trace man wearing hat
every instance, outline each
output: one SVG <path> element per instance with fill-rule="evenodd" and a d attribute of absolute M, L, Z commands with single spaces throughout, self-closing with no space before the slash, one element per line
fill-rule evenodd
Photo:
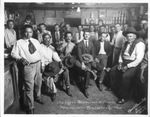
<path fill-rule="evenodd" d="M 84 93 L 87 98 L 89 97 L 89 95 L 88 90 L 87 90 L 89 86 L 90 76 L 90 72 L 85 69 L 87 68 L 91 69 L 91 64 L 92 60 L 91 62 L 91 57 L 87 56 L 83 57 L 84 54 L 88 54 L 93 57 L 94 57 L 94 47 L 93 42 L 92 44 L 89 40 L 90 36 L 90 34 L 89 30 L 85 30 L 84 33 L 84 38 L 79 44 L 78 42 L 77 51 L 78 51 L 77 55 L 79 62 L 81 65 L 81 69 L 84 70 L 85 74 L 84 83 Z M 89 62 L 88 60 L 89 58 Z"/>
<path fill-rule="evenodd" d="M 42 71 L 45 72 L 45 70 L 50 69 L 46 66 L 49 66 L 50 63 L 54 61 L 60 63 L 61 63 L 62 67 L 63 67 L 62 61 L 61 60 L 54 48 L 54 47 L 50 45 L 51 43 L 51 35 L 50 35 L 46 33 L 44 34 L 43 35 L 43 44 L 41 44 L 42 48 L 43 57 L 42 62 Z M 72 96 L 72 94 L 70 92 L 70 82 L 69 73 L 68 69 L 61 68 L 65 71 L 63 72 L 62 73 L 63 80 L 65 80 L 66 89 L 66 93 L 70 96 Z M 56 92 L 58 91 L 54 90 L 52 92 L 52 101 L 54 101 L 56 97 Z M 54 76 L 53 74 L 52 76 Z M 51 79 L 50 81 L 52 81 Z M 53 87 L 52 89 L 54 89 Z"/>
<path fill-rule="evenodd" d="M 98 87 L 100 91 L 104 90 L 102 88 L 103 79 L 104 80 L 105 73 L 104 69 L 105 70 L 107 65 L 107 61 L 108 57 L 112 54 L 112 50 L 111 46 L 109 42 L 105 40 L 107 37 L 107 33 L 103 32 L 102 33 L 100 37 L 102 37 L 97 41 L 94 43 L 95 51 L 96 55 L 95 56 L 95 61 L 98 62 L 102 62 L 99 64 L 103 64 L 104 67 L 103 68 L 100 72 L 98 69 L 98 73 L 100 73 L 98 79 L 99 77 L 98 82 Z"/>
<path fill-rule="evenodd" d="M 129 98 L 130 93 L 131 83 L 134 77 L 135 79 L 139 65 L 141 62 L 144 56 L 145 50 L 145 44 L 144 44 L 142 39 L 139 36 L 139 35 L 133 27 L 132 27 L 125 31 L 123 33 L 127 40 L 124 44 L 119 57 L 119 64 L 113 67 L 110 72 L 110 77 L 112 82 L 111 82 L 113 90 L 116 91 L 117 94 L 119 99 L 117 102 L 118 104 L 122 104 L 126 102 Z"/>

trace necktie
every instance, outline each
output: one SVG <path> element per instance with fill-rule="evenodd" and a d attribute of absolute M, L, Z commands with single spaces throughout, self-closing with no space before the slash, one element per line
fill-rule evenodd
<path fill-rule="evenodd" d="M 56 32 L 56 41 L 59 41 L 59 32 Z"/>
<path fill-rule="evenodd" d="M 79 41 L 81 38 L 81 32 L 79 32 Z"/>
<path fill-rule="evenodd" d="M 30 39 L 29 42 L 29 46 L 28 44 L 29 51 L 32 55 L 36 50 L 36 49 L 32 42 L 31 41 Z"/>
<path fill-rule="evenodd" d="M 85 46 L 88 47 L 88 41 L 85 41 Z"/>

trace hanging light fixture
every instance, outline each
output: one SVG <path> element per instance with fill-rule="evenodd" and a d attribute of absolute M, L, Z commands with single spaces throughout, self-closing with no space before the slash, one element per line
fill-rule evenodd
<path fill-rule="evenodd" d="M 81 12 L 81 11 L 80 7 L 77 7 L 77 12 Z"/>

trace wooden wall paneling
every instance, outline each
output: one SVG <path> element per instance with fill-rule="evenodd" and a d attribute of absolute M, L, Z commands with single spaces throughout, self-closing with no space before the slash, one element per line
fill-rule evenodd
<path fill-rule="evenodd" d="M 35 15 L 35 19 L 37 24 L 45 22 L 44 21 L 44 10 L 33 10 L 33 11 Z"/>

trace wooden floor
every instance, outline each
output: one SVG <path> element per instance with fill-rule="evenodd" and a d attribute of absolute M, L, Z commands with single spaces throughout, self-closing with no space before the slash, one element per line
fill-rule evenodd
<path fill-rule="evenodd" d="M 58 89 L 56 100 L 55 102 L 52 102 L 50 97 L 48 95 L 42 94 L 42 99 L 44 100 L 45 104 L 43 105 L 41 105 L 35 102 L 35 114 L 128 114 L 128 109 L 130 109 L 136 104 L 131 100 L 130 100 L 126 103 L 121 105 L 114 103 L 118 100 L 117 98 L 113 93 L 112 91 L 106 91 L 100 92 L 97 87 L 94 80 L 91 80 L 92 86 L 90 86 L 88 91 L 90 96 L 89 98 L 86 98 L 79 88 L 76 86 L 71 85 L 71 88 L 70 88 L 73 95 L 73 97 L 69 97 L 64 91 Z M 16 111 L 17 114 L 26 114 L 18 108 Z M 106 88 L 104 85 L 104 89 Z"/>

